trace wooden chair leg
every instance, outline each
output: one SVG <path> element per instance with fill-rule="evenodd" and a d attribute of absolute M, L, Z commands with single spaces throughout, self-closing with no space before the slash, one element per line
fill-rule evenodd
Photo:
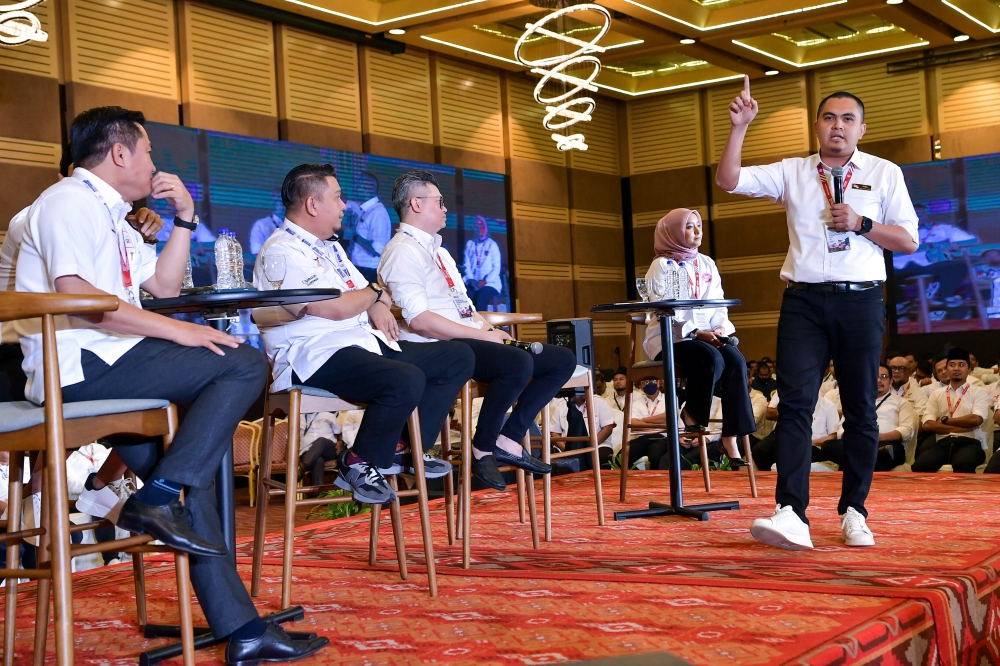
<path fill-rule="evenodd" d="M 471 565 L 471 462 L 472 455 L 471 428 L 471 392 L 468 383 L 462 389 L 462 408 L 463 412 L 462 427 L 462 493 L 461 497 L 462 505 L 462 514 L 461 512 L 463 543 L 463 569 L 469 569 Z"/>
<path fill-rule="evenodd" d="M 743 440 L 745 455 L 744 459 L 748 464 L 748 471 L 751 490 L 752 498 L 757 498 L 758 494 L 755 476 L 754 465 L 752 457 L 750 435 L 744 435 Z"/>
<path fill-rule="evenodd" d="M 707 449 L 707 445 L 704 436 L 699 435 L 699 447 L 701 463 L 703 474 L 704 484 L 706 492 L 711 492 L 711 485 L 709 469 L 709 465 Z"/>
<path fill-rule="evenodd" d="M 551 473 L 542 477 L 543 493 L 543 508 L 544 540 L 550 543 L 552 539 L 552 516 Z M 550 426 L 551 410 L 550 403 L 546 403 L 542 410 L 542 438 L 541 442 L 542 454 L 542 461 L 547 464 L 551 464 L 551 435 Z"/>
<path fill-rule="evenodd" d="M 424 547 L 426 571 L 427 570 L 429 595 L 433 598 L 437 596 L 436 564 L 435 559 L 425 472 L 424 468 L 422 440 L 420 429 L 419 417 L 416 410 L 410 416 L 411 449 L 415 481 L 418 493 L 418 508 L 420 516 L 422 537 Z"/>
<path fill-rule="evenodd" d="M 370 536 L 369 541 L 369 565 L 374 566 L 377 561 L 377 553 L 379 538 L 382 505 L 377 504 L 371 506 Z"/>
<path fill-rule="evenodd" d="M 36 620 L 34 642 L 34 666 L 43 666 L 45 659 L 46 640 L 50 615 L 50 596 L 53 582 L 48 578 L 38 579 L 36 591 Z M 41 500 L 40 520 L 46 531 L 39 538 L 36 553 L 37 568 L 43 569 L 50 565 L 50 513 L 49 508 L 50 502 L 47 491 L 47 476 L 43 475 L 43 486 Z"/>
<path fill-rule="evenodd" d="M 24 453 L 15 451 L 10 454 L 9 467 L 7 532 L 13 532 L 19 529 L 19 521 L 22 514 L 23 498 L 23 471 Z M 16 621 L 18 577 L 5 578 L 4 650 L 4 666 L 13 666 L 13 659 L 16 635 Z M 17 540 L 7 542 L 7 568 L 18 569 L 20 564 L 20 552 L 21 542 Z"/>
<path fill-rule="evenodd" d="M 404 541 L 401 514 L 399 498 L 390 503 L 390 516 L 398 563 L 400 576 L 402 580 L 408 580 L 405 545 Z M 391 476 L 388 480 L 391 486 L 394 490 L 398 489 L 396 476 Z"/>
<path fill-rule="evenodd" d="M 271 479 L 271 461 L 274 427 L 274 419 L 266 399 L 265 406 L 265 413 L 263 419 L 260 460 L 257 477 L 257 504 L 255 514 L 255 522 L 252 565 L 251 596 L 256 598 L 259 594 L 262 563 L 266 538 L 267 512 L 270 502 L 271 492 L 269 487 L 264 482 Z"/>
<path fill-rule="evenodd" d="M 524 471 L 520 469 L 515 469 L 516 483 L 516 493 L 518 505 L 519 521 L 522 524 L 526 522 L 525 503 L 525 475 Z"/>
<path fill-rule="evenodd" d="M 132 563 L 136 605 L 137 622 L 140 629 L 143 631 L 148 622 L 148 618 L 145 589 L 145 580 L 144 576 L 145 572 L 143 554 L 138 552 L 133 554 Z"/>
<path fill-rule="evenodd" d="M 448 540 L 448 545 L 451 546 L 455 544 L 455 538 L 456 526 L 454 522 L 455 518 L 454 474 L 451 472 L 443 479 L 445 511 L 447 524 Z M 447 417 L 441 433 L 442 451 L 442 459 L 451 464 L 451 450 L 450 429 Z"/>
<path fill-rule="evenodd" d="M 628 434 L 629 430 L 626 421 L 626 425 L 623 430 L 623 434 L 621 450 L 620 488 L 620 501 L 625 502 L 627 484 L 627 476 L 630 464 L 629 455 L 629 445 Z M 629 418 L 626 416 L 626 420 Z"/>
<path fill-rule="evenodd" d="M 623 416 L 624 422 L 622 438 L 621 455 L 620 484 L 620 501 L 624 503 L 626 499 L 627 479 L 630 464 L 629 455 L 629 445 L 631 434 L 631 415 L 632 389 L 632 381 L 631 368 L 627 373 L 627 384 Z M 630 356 L 630 364 L 629 369 L 634 362 L 634 339 L 632 343 L 633 351 Z M 635 326 L 633 323 L 631 328 L 633 337 L 635 334 Z"/>
<path fill-rule="evenodd" d="M 532 538 L 532 543 L 534 550 L 540 547 L 535 487 L 534 486 L 534 476 L 530 473 L 525 473 L 529 519 Z M 531 455 L 531 448 L 530 433 L 526 433 L 522 441 L 522 445 Z"/>
<path fill-rule="evenodd" d="M 282 573 L 282 610 L 291 607 L 292 566 L 293 566 L 295 518 L 297 503 L 297 473 L 300 450 L 300 434 L 301 392 L 293 389 L 289 394 L 289 409 L 287 425 L 286 481 L 285 504 L 285 516 Z"/>
<path fill-rule="evenodd" d="M 597 438 L 597 426 L 596 415 L 594 405 L 594 394 L 591 386 L 589 384 L 586 389 L 586 399 L 588 411 L 588 431 L 590 434 L 590 445 L 592 448 L 591 455 L 595 488 L 595 495 L 599 526 L 604 526 L 603 498 L 600 462 L 600 457 Z"/>
<path fill-rule="evenodd" d="M 189 555 L 181 553 L 175 553 L 175 568 L 179 603 L 180 627 L 183 660 L 184 666 L 195 666 L 195 655 L 191 598 L 192 594 L 189 564 Z"/>

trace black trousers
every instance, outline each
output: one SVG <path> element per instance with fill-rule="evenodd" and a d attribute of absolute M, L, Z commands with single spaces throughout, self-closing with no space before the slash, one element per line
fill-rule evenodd
<path fill-rule="evenodd" d="M 977 467 L 985 461 L 985 453 L 980 442 L 975 438 L 956 436 L 951 436 L 940 439 L 927 439 L 918 445 L 914 462 L 911 467 L 912 472 L 936 473 L 943 465 L 951 463 L 955 473 L 967 473 L 974 474 Z"/>
<path fill-rule="evenodd" d="M 879 445 L 874 471 L 890 471 L 896 467 L 905 463 L 906 453 L 906 446 L 900 441 L 894 441 Z M 838 465 L 843 465 L 844 455 L 844 445 L 842 440 L 835 439 L 825 442 L 822 446 L 822 452 L 825 459 Z"/>
<path fill-rule="evenodd" d="M 674 344 L 675 362 L 684 369 L 686 381 L 686 411 L 699 425 L 708 426 L 713 396 L 719 396 L 722 406 L 722 436 L 740 436 L 757 431 L 747 386 L 746 361 L 738 348 L 728 345 L 719 348 L 700 340 L 684 340 Z"/>
<path fill-rule="evenodd" d="M 477 311 L 487 311 L 490 303 L 493 299 L 499 296 L 499 292 L 495 288 L 488 286 L 478 287 L 474 282 L 466 282 L 467 292 L 469 296 L 472 300 Z"/>
<path fill-rule="evenodd" d="M 150 441 L 132 436 L 114 436 L 107 438 L 128 468 L 145 481 L 154 478 L 164 478 L 187 486 L 186 504 L 191 511 L 194 533 L 214 543 L 224 543 L 213 483 L 224 453 L 232 447 L 232 438 L 239 421 L 262 392 L 268 375 L 268 365 L 262 353 L 246 344 L 234 349 L 224 348 L 225 356 L 220 356 L 204 348 L 184 347 L 162 339 L 145 338 L 111 366 L 89 351 L 82 351 L 84 381 L 63 388 L 63 395 L 66 402 L 100 399 L 164 399 L 189 408 L 166 455 L 162 454 L 162 441 Z M 190 556 L 192 585 L 213 633 L 218 637 L 226 636 L 259 615 L 236 569 L 228 558 L 202 558 Z"/>
<path fill-rule="evenodd" d="M 670 470 L 669 442 L 664 434 L 651 434 L 637 437 L 629 443 L 629 463 L 630 467 L 643 457 L 648 457 L 650 470 Z M 691 469 L 690 462 L 682 455 L 687 452 L 682 447 L 681 467 L 686 470 Z"/>
<path fill-rule="evenodd" d="M 19 342 L 14 344 L 0 344 L 0 402 L 21 401 L 25 400 L 24 394 L 27 378 L 22 368 L 23 356 Z"/>
<path fill-rule="evenodd" d="M 322 485 L 324 481 L 324 470 L 327 463 L 337 459 L 337 450 L 336 443 L 327 438 L 319 438 L 314 441 L 306 452 L 300 455 L 300 459 L 310 472 L 310 481 L 312 485 Z"/>
<path fill-rule="evenodd" d="M 878 448 L 878 431 L 876 417 L 877 377 L 885 325 L 885 309 L 881 288 L 875 288 L 862 291 L 820 292 L 785 289 L 779 320 L 777 345 L 779 413 L 776 429 L 776 458 L 778 475 L 775 499 L 779 505 L 790 506 L 807 524 L 806 511 L 809 500 L 809 476 L 812 459 L 811 424 L 820 385 L 832 358 L 840 387 L 844 419 L 844 453 L 842 490 L 837 512 L 843 515 L 850 506 L 867 517 L 864 503 L 870 489 Z"/>
<path fill-rule="evenodd" d="M 473 446 L 482 451 L 495 451 L 497 438 L 501 434 L 516 442 L 522 440 L 535 417 L 571 377 L 576 367 L 576 355 L 567 348 L 545 344 L 542 353 L 536 355 L 516 347 L 474 339 L 460 339 L 456 341 L 468 346 L 475 355 L 475 367 L 471 377 L 475 380 L 489 383 L 489 390 L 486 394 L 480 410 Z M 517 401 L 516 405 L 505 424 L 504 418 L 507 411 Z"/>
<path fill-rule="evenodd" d="M 467 346 L 454 341 L 425 343 L 399 342 L 401 351 L 397 352 L 380 342 L 382 356 L 357 347 L 349 347 L 338 350 L 308 379 L 301 381 L 293 374 L 293 382 L 330 391 L 347 400 L 355 400 L 368 404 L 353 447 L 354 453 L 371 464 L 384 469 L 390 465 L 398 442 L 409 417 L 418 406 L 424 449 L 431 449 L 462 386 L 472 377 L 475 359 Z"/>

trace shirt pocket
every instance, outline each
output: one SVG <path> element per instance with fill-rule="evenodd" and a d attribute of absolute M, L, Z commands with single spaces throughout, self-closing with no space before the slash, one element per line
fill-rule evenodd
<path fill-rule="evenodd" d="M 855 190 L 849 189 L 845 194 L 845 202 L 848 203 L 855 212 L 864 217 L 868 217 L 875 221 L 881 222 L 881 197 L 878 191 Z"/>

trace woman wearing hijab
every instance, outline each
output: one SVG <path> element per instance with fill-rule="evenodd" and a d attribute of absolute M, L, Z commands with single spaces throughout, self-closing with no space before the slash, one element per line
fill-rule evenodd
<path fill-rule="evenodd" d="M 687 432 L 696 432 L 706 429 L 710 418 L 713 394 L 722 400 L 722 443 L 734 467 L 746 465 L 740 455 L 735 439 L 757 431 L 747 386 L 746 362 L 737 347 L 723 343 L 718 336 L 731 336 L 736 329 L 728 317 L 727 307 L 677 311 L 674 320 L 674 354 L 677 365 L 683 368 L 686 378 L 686 402 L 681 415 Z M 724 299 L 720 276 L 714 260 L 698 251 L 702 241 L 702 221 L 698 211 L 682 208 L 671 211 L 658 222 L 654 238 L 655 258 L 646 275 L 646 280 L 663 280 L 671 260 L 679 266 L 680 280 L 687 279 L 691 300 Z M 651 325 L 647 329 L 643 346 L 650 359 L 661 359 L 662 352 L 659 326 Z"/>

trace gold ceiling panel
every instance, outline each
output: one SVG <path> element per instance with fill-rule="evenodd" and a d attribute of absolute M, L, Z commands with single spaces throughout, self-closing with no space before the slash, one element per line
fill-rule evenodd
<path fill-rule="evenodd" d="M 943 4 L 992 34 L 1000 33 L 1000 3 L 988 0 L 942 0 Z"/>
<path fill-rule="evenodd" d="M 365 29 L 382 29 L 458 15 L 465 12 L 474 11 L 510 4 L 510 0 L 259 0 L 264 4 L 284 10 L 308 15 L 332 23 Z"/>
<path fill-rule="evenodd" d="M 692 29 L 699 32 L 712 31 L 775 18 L 785 17 L 844 4 L 849 0 L 622 0 L 624 10 L 635 12 L 635 7 L 646 11 L 656 16 L 677 23 L 679 29 Z"/>

